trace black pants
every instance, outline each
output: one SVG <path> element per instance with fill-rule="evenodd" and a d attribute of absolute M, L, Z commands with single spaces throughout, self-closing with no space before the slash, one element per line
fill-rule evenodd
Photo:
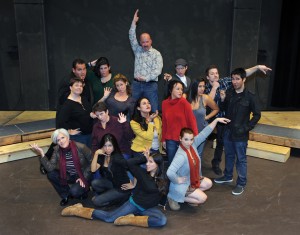
<path fill-rule="evenodd" d="M 81 197 L 86 191 L 89 191 L 85 188 L 81 187 L 79 183 L 75 183 L 78 178 L 77 176 L 70 176 L 67 172 L 67 185 L 62 185 L 61 182 L 60 178 L 60 174 L 58 170 L 54 170 L 52 171 L 47 173 L 48 180 L 50 181 L 52 185 L 60 196 L 62 198 L 66 198 L 69 196 L 73 196 L 71 197 L 77 198 Z"/>
<path fill-rule="evenodd" d="M 94 196 L 92 200 L 95 205 L 100 207 L 101 206 L 105 206 L 109 204 L 111 204 L 110 205 L 118 203 L 121 201 L 123 202 L 129 199 L 129 197 L 131 194 L 131 190 L 122 190 L 115 188 L 110 180 L 103 178 L 99 178 L 101 179 L 94 179 L 91 184 L 94 190 L 94 191 L 98 194 Z"/>
<path fill-rule="evenodd" d="M 221 123 L 218 123 L 216 127 L 217 129 L 217 133 L 216 146 L 214 154 L 214 158 L 212 160 L 212 167 L 219 167 L 219 165 L 222 159 L 223 148 L 224 146 L 223 138 L 223 134 L 225 129 L 225 125 Z"/>

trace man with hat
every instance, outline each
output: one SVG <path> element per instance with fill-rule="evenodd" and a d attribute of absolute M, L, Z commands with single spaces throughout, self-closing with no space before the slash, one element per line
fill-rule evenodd
<path fill-rule="evenodd" d="M 182 82 L 184 84 L 183 97 L 187 98 L 188 97 L 191 81 L 191 79 L 185 75 L 188 68 L 188 64 L 186 60 L 181 58 L 180 58 L 176 60 L 174 65 L 175 65 L 176 74 L 173 76 L 167 73 L 164 74 L 164 78 L 166 82 L 165 96 L 166 96 L 168 92 L 167 89 L 169 81 L 173 79 L 173 80 L 177 80 Z"/>

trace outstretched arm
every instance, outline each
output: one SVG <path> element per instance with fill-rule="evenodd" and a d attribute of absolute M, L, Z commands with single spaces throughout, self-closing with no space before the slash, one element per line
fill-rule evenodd
<path fill-rule="evenodd" d="M 135 53 L 139 46 L 136 36 L 136 25 L 139 19 L 138 14 L 139 10 L 136 10 L 136 11 L 133 18 L 131 26 L 129 32 L 129 38 L 132 49 L 134 53 Z"/>
<path fill-rule="evenodd" d="M 272 71 L 272 69 L 264 65 L 256 65 L 256 66 L 246 69 L 246 76 L 248 77 L 255 73 L 255 72 L 260 71 L 264 73 L 265 75 L 268 71 Z"/>

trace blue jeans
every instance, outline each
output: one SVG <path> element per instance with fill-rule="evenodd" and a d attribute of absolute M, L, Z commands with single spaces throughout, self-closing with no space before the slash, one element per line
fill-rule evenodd
<path fill-rule="evenodd" d="M 117 189 L 113 187 L 113 185 L 111 181 L 104 178 L 100 178 L 102 179 L 94 179 L 91 184 L 93 188 L 93 189 L 99 194 L 94 196 L 92 200 L 94 204 L 95 205 L 100 207 L 101 206 L 105 206 L 109 204 L 112 204 L 127 200 L 131 194 L 131 190 L 122 191 Z"/>
<path fill-rule="evenodd" d="M 81 187 L 79 183 L 76 183 L 76 179 L 77 181 L 78 177 L 70 177 L 70 176 L 67 172 L 67 185 L 62 185 L 60 179 L 60 174 L 58 170 L 54 170 L 52 171 L 47 173 L 47 177 L 50 182 L 60 196 L 62 198 L 66 198 L 67 196 L 71 196 L 75 198 L 79 198 L 89 189 Z M 69 185 L 70 183 L 70 187 Z"/>
<path fill-rule="evenodd" d="M 79 134 L 77 135 L 70 135 L 70 139 L 77 142 L 84 144 L 88 147 L 91 148 L 91 134 L 85 135 Z"/>
<path fill-rule="evenodd" d="M 203 148 L 204 149 L 206 141 L 202 142 L 197 148 L 197 151 L 202 161 Z"/>
<path fill-rule="evenodd" d="M 233 141 L 230 140 L 230 131 L 226 130 L 224 134 L 224 138 L 225 160 L 225 167 L 224 176 L 229 179 L 232 179 L 233 175 L 233 170 L 235 162 L 235 158 L 236 160 L 236 168 L 238 176 L 236 184 L 240 186 L 246 186 L 247 180 L 247 160 L 246 151 L 248 143 L 247 141 L 243 141 L 239 142 Z"/>
<path fill-rule="evenodd" d="M 169 165 L 170 165 L 176 153 L 180 143 L 179 141 L 170 140 L 166 140 L 166 148 L 168 159 L 168 161 Z"/>
<path fill-rule="evenodd" d="M 120 207 L 112 211 L 94 210 L 92 214 L 92 218 L 95 219 L 101 220 L 109 223 L 113 223 L 115 220 L 121 216 L 124 216 L 129 214 L 133 214 L 137 216 L 149 216 L 148 221 L 148 226 L 151 227 L 161 227 L 165 225 L 167 221 L 166 217 L 159 209 L 155 208 L 145 209 L 147 210 L 142 211 L 128 201 L 126 202 Z"/>
<path fill-rule="evenodd" d="M 151 106 L 151 111 L 154 112 L 157 110 L 158 110 L 158 87 L 157 82 L 140 82 L 133 80 L 132 85 L 132 97 L 136 100 L 137 100 L 142 97 L 146 97 L 150 102 Z"/>

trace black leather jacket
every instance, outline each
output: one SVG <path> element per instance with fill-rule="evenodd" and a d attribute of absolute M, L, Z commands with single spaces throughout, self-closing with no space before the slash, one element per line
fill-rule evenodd
<path fill-rule="evenodd" d="M 224 101 L 220 105 L 220 109 L 225 112 L 225 117 L 232 121 L 225 127 L 230 130 L 230 136 L 232 141 L 247 141 L 249 138 L 249 131 L 253 129 L 259 120 L 261 116 L 261 112 L 258 104 L 253 93 L 252 93 L 245 88 L 243 92 L 237 94 L 233 88 L 226 91 L 226 97 Z M 249 117 L 252 112 L 252 118 Z"/>

